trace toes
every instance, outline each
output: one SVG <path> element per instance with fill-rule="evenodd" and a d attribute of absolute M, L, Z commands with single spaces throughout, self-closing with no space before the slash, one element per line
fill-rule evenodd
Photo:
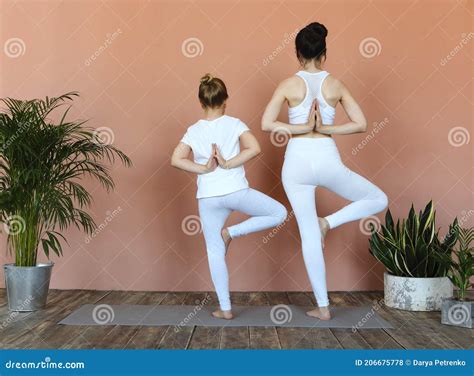
<path fill-rule="evenodd" d="M 233 317 L 232 313 L 226 313 L 220 310 L 212 312 L 212 316 L 219 319 L 224 319 L 229 320 L 233 318 Z"/>
<path fill-rule="evenodd" d="M 306 313 L 308 316 L 316 318 L 320 320 L 327 321 L 331 319 L 331 316 L 328 314 L 324 314 L 319 311 L 314 310 L 312 311 L 306 312 Z"/>

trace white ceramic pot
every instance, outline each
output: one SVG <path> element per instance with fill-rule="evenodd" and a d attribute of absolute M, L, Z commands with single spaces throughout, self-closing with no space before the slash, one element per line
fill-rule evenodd
<path fill-rule="evenodd" d="M 424 278 L 403 277 L 395 276 L 385 272 L 384 275 L 384 294 L 385 304 L 389 307 L 406 310 L 415 311 L 440 311 L 441 309 L 443 300 L 453 296 L 453 286 L 448 277 Z"/>

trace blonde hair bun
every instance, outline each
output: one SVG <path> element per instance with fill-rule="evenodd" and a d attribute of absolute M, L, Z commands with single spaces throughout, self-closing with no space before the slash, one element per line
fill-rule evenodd
<path fill-rule="evenodd" d="M 211 83 L 214 78 L 210 73 L 206 73 L 200 80 L 200 83 L 206 85 Z"/>
<path fill-rule="evenodd" d="M 203 108 L 216 108 L 221 107 L 228 98 L 227 90 L 224 82 L 219 78 L 207 73 L 201 78 L 199 88 L 198 96 L 200 101 Z"/>

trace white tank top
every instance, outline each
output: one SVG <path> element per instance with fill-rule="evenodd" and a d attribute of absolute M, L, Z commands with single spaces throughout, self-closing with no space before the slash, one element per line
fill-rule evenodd
<path fill-rule="evenodd" d="M 307 122 L 313 100 L 317 99 L 319 104 L 319 108 L 321 115 L 323 124 L 328 125 L 332 125 L 334 122 L 335 112 L 335 108 L 328 104 L 324 98 L 322 92 L 322 85 L 326 77 L 330 74 L 326 71 L 321 71 L 316 73 L 312 73 L 304 71 L 300 71 L 295 74 L 302 78 L 306 87 L 306 92 L 305 97 L 301 103 L 294 107 L 289 107 L 288 111 L 289 121 L 290 124 L 302 124 Z"/>

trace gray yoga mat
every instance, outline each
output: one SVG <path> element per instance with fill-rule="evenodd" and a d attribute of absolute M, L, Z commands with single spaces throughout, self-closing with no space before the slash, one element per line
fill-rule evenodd
<path fill-rule="evenodd" d="M 171 325 L 176 327 L 193 326 L 228 326 L 232 327 L 253 326 L 309 327 L 334 328 L 359 328 L 363 329 L 392 328 L 391 324 L 380 317 L 372 306 L 344 307 L 335 307 L 331 308 L 333 318 L 329 321 L 323 321 L 310 317 L 305 314 L 312 307 L 306 307 L 290 305 L 264 306 L 233 306 L 234 320 L 217 319 L 211 316 L 211 312 L 216 308 L 205 306 L 177 305 L 125 305 L 83 305 L 65 318 L 58 324 L 71 325 L 128 325 L 161 326 Z"/>

